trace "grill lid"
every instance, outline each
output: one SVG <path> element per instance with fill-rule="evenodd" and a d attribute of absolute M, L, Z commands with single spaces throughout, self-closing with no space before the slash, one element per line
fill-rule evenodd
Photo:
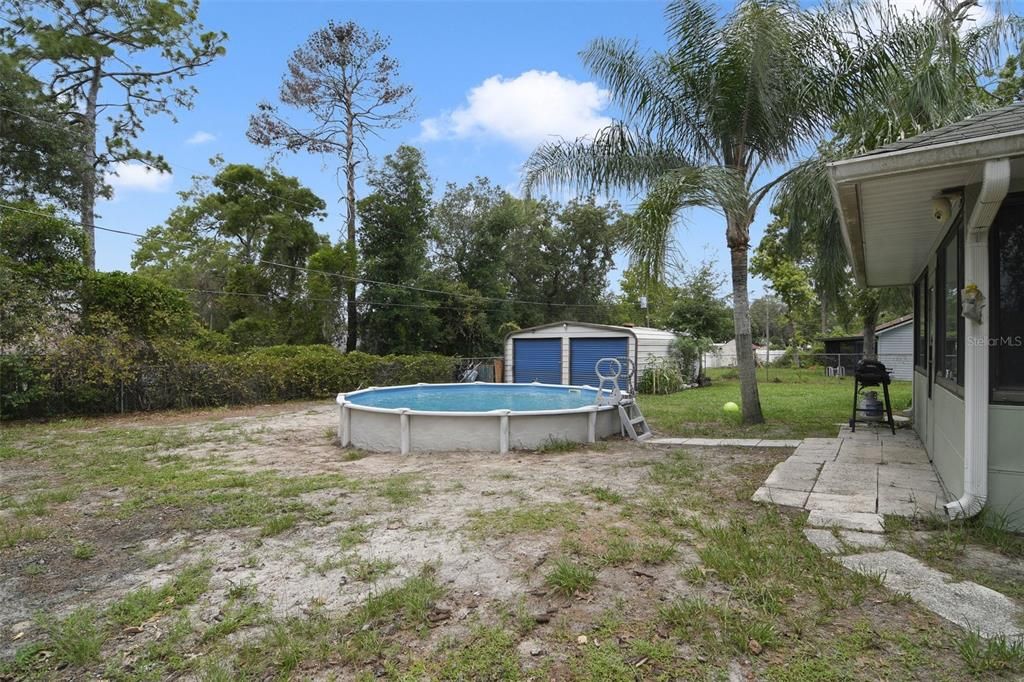
<path fill-rule="evenodd" d="M 882 382 L 887 383 L 891 380 L 886 367 L 881 361 L 870 359 L 862 359 L 857 364 L 855 370 L 855 376 L 861 383 L 870 382 Z"/>

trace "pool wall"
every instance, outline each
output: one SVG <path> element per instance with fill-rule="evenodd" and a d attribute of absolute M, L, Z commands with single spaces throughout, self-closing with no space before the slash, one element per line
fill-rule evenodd
<path fill-rule="evenodd" d="M 339 408 L 338 440 L 342 446 L 380 452 L 482 451 L 505 453 L 512 449 L 536 449 L 554 440 L 588 443 L 619 433 L 621 426 L 616 407 L 592 405 L 566 410 L 531 411 L 496 410 L 485 412 L 425 411 L 406 408 L 382 408 L 355 404 L 346 399 L 346 394 L 338 394 L 337 401 Z M 369 391 L 403 387 L 364 389 Z M 452 386 L 465 386 L 465 384 L 445 384 Z M 538 386 L 552 386 L 545 384 L 530 384 Z M 575 387 L 553 386 L 566 389 Z"/>

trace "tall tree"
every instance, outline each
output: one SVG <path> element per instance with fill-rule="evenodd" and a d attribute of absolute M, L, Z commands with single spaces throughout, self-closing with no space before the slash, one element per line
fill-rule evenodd
<path fill-rule="evenodd" d="M 77 296 L 84 272 L 81 263 L 82 233 L 57 216 L 54 207 L 44 207 L 28 202 L 15 203 L 16 211 L 0 210 L 0 341 L 5 350 L 29 354 L 44 352 L 50 340 L 70 332 L 81 313 Z"/>
<path fill-rule="evenodd" d="M 363 323 L 363 345 L 367 350 L 381 354 L 418 352 L 433 346 L 437 327 L 435 317 L 424 312 L 427 300 L 414 287 L 420 284 L 426 267 L 431 187 L 421 152 L 414 147 L 403 145 L 384 159 L 382 168 L 370 172 L 368 182 L 374 192 L 358 202 L 362 230 L 361 251 L 363 276 L 367 281 L 362 292 L 367 311 Z"/>
<path fill-rule="evenodd" d="M 688 206 L 716 206 L 725 215 L 725 237 L 731 256 L 733 310 L 744 423 L 762 423 L 751 337 L 748 294 L 748 255 L 751 225 L 758 207 L 780 178 L 767 170 L 790 162 L 801 145 L 827 130 L 831 112 L 828 90 L 833 79 L 817 52 L 816 15 L 802 11 L 795 0 L 745 0 L 725 16 L 715 4 L 698 0 L 677 0 L 666 8 L 668 50 L 662 53 L 644 51 L 633 41 L 596 39 L 582 54 L 585 64 L 605 83 L 625 117 L 592 137 L 546 144 L 535 151 L 526 164 L 526 185 L 577 185 L 589 191 L 634 191 L 647 193 L 633 220 L 629 243 L 635 257 L 650 264 L 653 274 L 661 273 L 677 215 Z"/>
<path fill-rule="evenodd" d="M 67 102 L 55 102 L 46 96 L 43 84 L 26 70 L 23 53 L 9 36 L 5 38 L 0 31 L 0 84 L 0 199 L 8 202 L 19 201 L 54 204 L 63 208 L 77 208 L 85 171 L 79 149 L 82 144 L 79 128 L 68 122 L 74 104 Z"/>
<path fill-rule="evenodd" d="M 280 103 L 302 112 L 313 120 L 311 125 L 290 122 L 273 104 L 261 103 L 257 112 L 250 119 L 248 138 L 256 144 L 288 151 L 338 155 L 341 161 L 340 174 L 345 176 L 346 244 L 351 270 L 356 271 L 357 247 L 357 209 L 356 182 L 359 165 L 368 159 L 367 137 L 379 130 L 396 127 L 413 116 L 412 87 L 398 82 L 398 62 L 386 53 L 391 40 L 375 32 L 369 32 L 353 22 L 331 23 L 317 31 L 290 56 L 279 93 Z M 355 280 L 347 288 L 347 350 L 355 350 L 358 338 L 358 306 Z"/>
<path fill-rule="evenodd" d="M 820 33 L 829 43 L 820 52 L 843 77 L 835 80 L 837 108 L 832 126 L 834 137 L 818 145 L 817 153 L 794 168 L 779 187 L 776 204 L 787 217 L 786 241 L 793 259 L 803 253 L 812 254 L 817 293 L 824 303 L 851 295 L 849 307 L 862 322 L 866 353 L 873 354 L 876 324 L 886 309 L 901 309 L 908 297 L 904 291 L 849 291 L 850 275 L 838 217 L 825 169 L 828 162 L 873 150 L 882 145 L 954 122 L 1012 99 L 1020 89 L 1015 80 L 1016 59 L 1006 61 L 994 92 L 987 90 L 987 75 L 998 67 L 1001 53 L 1019 39 L 1020 21 L 997 14 L 980 23 L 970 16 L 979 3 L 968 1 L 933 0 L 925 11 L 906 15 L 888 3 L 843 4 L 825 16 L 829 25 Z"/>
<path fill-rule="evenodd" d="M 636 264 L 631 264 L 624 270 L 619 283 L 620 294 L 618 310 L 620 317 L 616 322 L 626 321 L 644 326 L 652 326 L 658 328 L 669 328 L 671 315 L 678 292 L 673 271 L 667 271 L 662 279 L 651 279 L 643 269 Z"/>
<path fill-rule="evenodd" d="M 212 178 L 198 177 L 192 190 L 181 193 L 183 203 L 172 212 L 165 224 L 149 229 L 133 255 L 132 266 L 138 271 L 177 287 L 193 289 L 193 299 L 205 323 L 219 332 L 241 323 L 250 337 L 255 326 L 268 337 L 264 342 L 321 342 L 319 320 L 312 320 L 304 300 L 307 295 L 307 274 L 303 271 L 313 256 L 328 247 L 327 238 L 315 231 L 313 222 L 324 218 L 325 203 L 295 178 L 246 164 L 227 164 Z M 331 261 L 327 254 L 319 257 L 326 267 Z"/>
<path fill-rule="evenodd" d="M 133 144 L 143 129 L 144 116 L 173 113 L 176 107 L 191 107 L 196 88 L 183 82 L 223 53 L 226 33 L 207 31 L 198 20 L 198 0 L 11 0 L 3 5 L 0 16 L 8 25 L 0 29 L 48 84 L 46 93 L 54 102 L 74 103 L 68 114 L 79 125 L 82 138 L 81 163 L 87 170 L 83 178 L 79 211 L 85 235 L 84 261 L 89 269 L 95 269 L 95 206 L 97 198 L 110 192 L 103 178 L 119 161 L 140 160 L 160 171 L 168 169 L 162 158 Z M 100 117 L 105 116 L 108 123 L 101 131 Z"/>
<path fill-rule="evenodd" d="M 693 339 L 704 339 L 714 342 L 722 342 L 728 340 L 733 333 L 732 314 L 727 298 L 721 292 L 725 285 L 725 277 L 715 272 L 713 263 L 704 262 L 699 265 L 684 272 L 674 300 L 668 322 L 670 328 L 679 332 L 690 335 Z"/>
<path fill-rule="evenodd" d="M 810 263 L 814 260 L 807 258 L 803 252 L 795 256 L 788 251 L 784 242 L 786 220 L 777 216 L 766 228 L 765 233 L 751 260 L 751 269 L 753 273 L 768 280 L 785 309 L 786 324 L 791 330 L 790 338 L 794 360 L 799 367 L 798 347 L 805 337 L 803 332 L 817 302 L 814 291 Z"/>

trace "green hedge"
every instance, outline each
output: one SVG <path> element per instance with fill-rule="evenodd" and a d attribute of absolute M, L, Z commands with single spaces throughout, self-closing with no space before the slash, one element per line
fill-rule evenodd
<path fill-rule="evenodd" d="M 431 354 L 403 356 L 375 356 L 360 352 L 342 353 L 329 346 L 275 346 L 234 355 L 197 351 L 186 344 L 133 345 L 121 339 L 82 336 L 69 339 L 47 356 L 28 357 L 11 355 L 0 358 L 0 415 L 3 419 L 48 417 L 66 414 L 87 414 L 264 403 L 298 399 L 317 399 L 370 386 L 453 381 L 455 359 Z"/>

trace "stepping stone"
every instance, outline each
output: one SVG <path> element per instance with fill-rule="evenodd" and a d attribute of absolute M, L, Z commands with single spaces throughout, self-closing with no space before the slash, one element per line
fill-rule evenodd
<path fill-rule="evenodd" d="M 846 545 L 862 549 L 883 549 L 886 544 L 886 536 L 877 533 L 852 530 L 841 530 L 839 533 L 840 538 Z"/>
<path fill-rule="evenodd" d="M 820 528 L 827 528 L 836 527 L 848 530 L 859 531 L 864 531 L 872 533 L 884 533 L 884 520 L 881 515 L 873 513 L 839 513 L 820 510 L 812 510 L 807 519 L 807 525 Z"/>
<path fill-rule="evenodd" d="M 691 439 L 683 438 L 664 437 L 662 438 L 654 438 L 647 441 L 648 444 L 661 445 L 683 445 L 688 444 Z"/>
<path fill-rule="evenodd" d="M 874 513 L 876 509 L 876 498 L 874 494 L 833 494 L 812 491 L 804 505 L 808 510 L 816 510 L 845 513 L 849 512 L 860 513 Z"/>
<path fill-rule="evenodd" d="M 798 491 L 762 486 L 755 492 L 751 501 L 800 508 L 804 506 L 808 496 L 808 492 L 804 491 Z"/>
<path fill-rule="evenodd" d="M 870 496 L 873 500 L 877 493 L 877 472 L 875 466 L 865 463 L 857 464 L 838 461 L 824 464 L 817 482 L 811 492 L 835 495 L 847 495 Z M 869 510 L 862 511 L 875 511 L 874 506 Z"/>
<path fill-rule="evenodd" d="M 795 461 L 791 458 L 777 464 L 765 482 L 765 486 L 800 491 L 810 492 L 818 478 L 821 465 L 813 462 Z"/>
<path fill-rule="evenodd" d="M 909 594 L 912 599 L 935 613 L 967 630 L 976 632 L 984 638 L 1024 638 L 1024 630 L 1021 626 L 1024 610 L 1012 600 L 997 591 L 969 581 L 955 582 L 949 574 L 939 571 L 904 553 L 891 550 L 838 557 L 838 561 L 848 568 L 862 574 L 880 576 L 883 584 L 892 591 Z"/>
<path fill-rule="evenodd" d="M 840 554 L 848 547 L 859 549 L 884 549 L 886 540 L 884 536 L 876 533 L 845 530 L 839 531 L 838 536 L 831 530 L 815 528 L 806 528 L 802 531 L 809 541 L 825 554 Z"/>
<path fill-rule="evenodd" d="M 722 442 L 721 439 L 693 438 L 690 438 L 686 444 L 688 445 L 699 446 L 716 447 L 721 446 Z"/>
<path fill-rule="evenodd" d="M 882 461 L 888 464 L 896 463 L 899 464 L 917 464 L 927 466 L 929 463 L 926 453 L 923 448 L 918 448 L 900 444 L 891 444 L 883 442 L 882 447 Z"/>
<path fill-rule="evenodd" d="M 839 540 L 834 533 L 830 530 L 814 528 L 804 528 L 803 533 L 810 543 L 817 547 L 823 554 L 839 554 L 842 550 L 842 546 Z"/>

